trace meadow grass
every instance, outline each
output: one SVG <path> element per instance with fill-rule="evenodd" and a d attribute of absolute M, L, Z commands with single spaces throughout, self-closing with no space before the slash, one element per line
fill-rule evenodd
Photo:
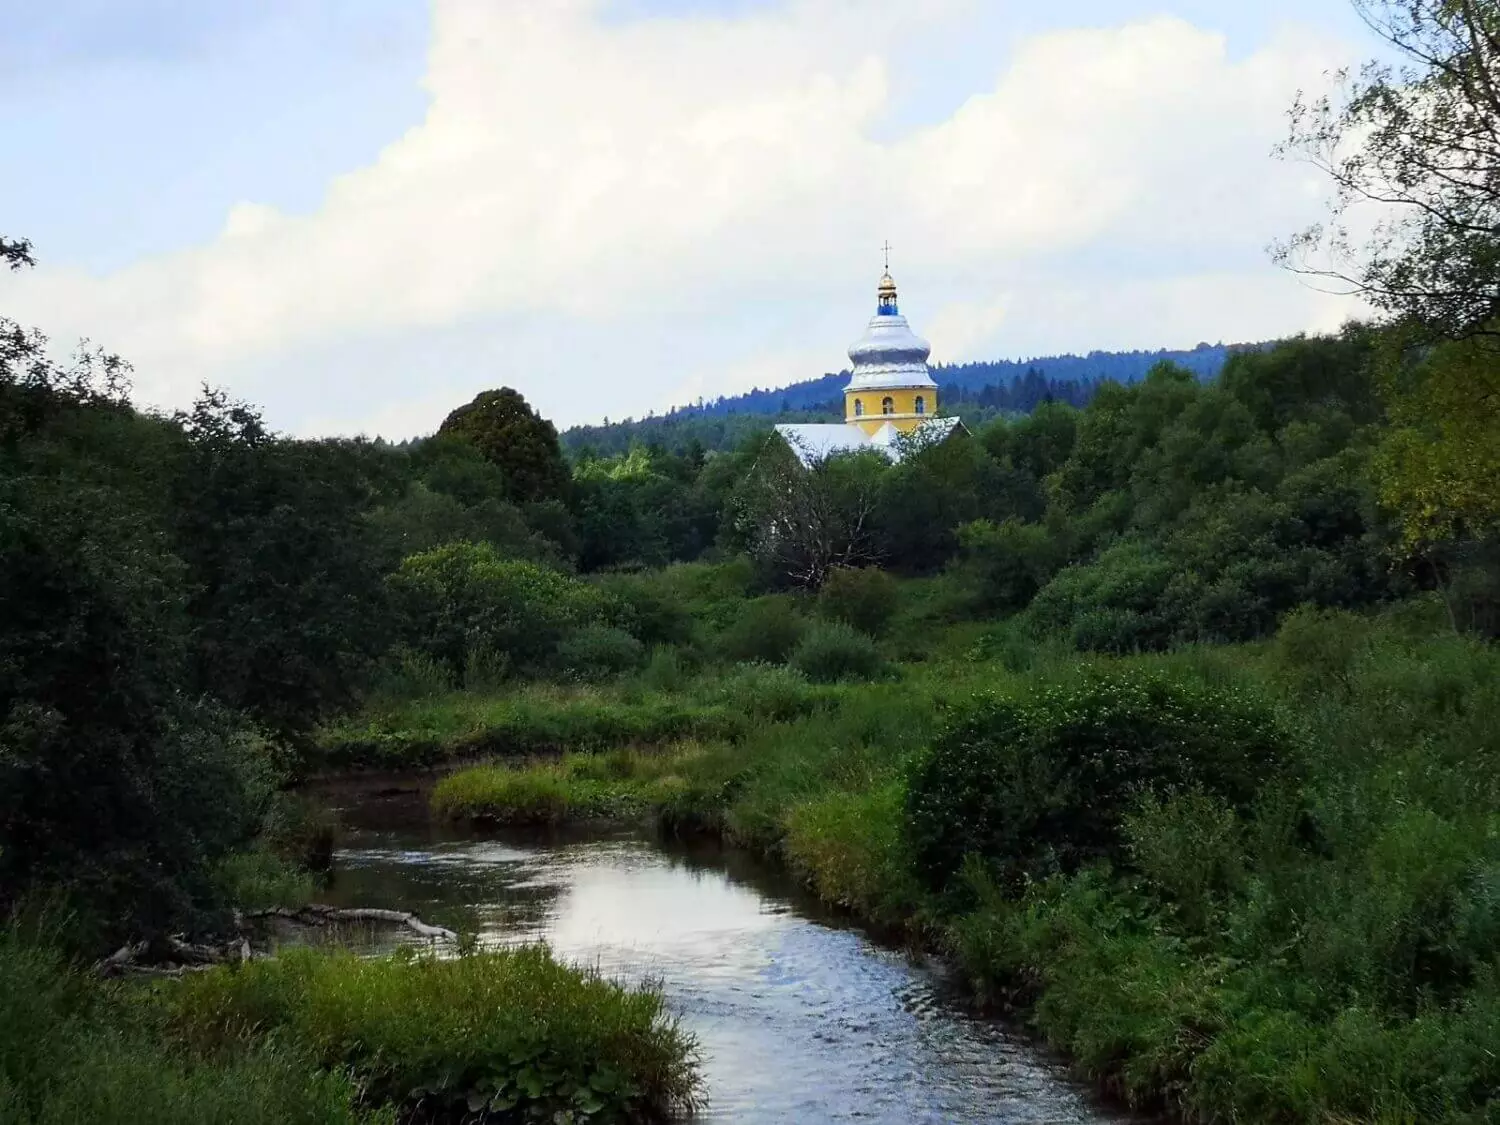
<path fill-rule="evenodd" d="M 660 991 L 648 985 L 629 987 L 559 962 L 541 945 L 442 958 L 410 952 L 374 961 L 340 953 L 288 950 L 278 958 L 193 975 L 160 990 L 172 1035 L 207 1057 L 234 1057 L 248 1038 L 271 1036 L 296 1045 L 331 1071 L 346 1070 L 357 1078 L 367 1102 L 397 1106 L 404 1120 L 465 1120 L 485 1112 L 533 1120 L 614 1121 L 659 1119 L 691 1109 L 699 1098 L 695 1043 L 667 1011 Z"/>
<path fill-rule="evenodd" d="M 703 751 L 700 743 L 687 743 L 657 750 L 626 747 L 596 754 L 572 753 L 553 759 L 480 766 L 457 771 L 439 780 L 429 800 L 434 814 L 445 819 L 534 825 L 592 821 L 637 821 L 652 817 L 682 789 L 681 770 Z"/>
<path fill-rule="evenodd" d="M 498 694 L 456 692 L 380 706 L 322 728 L 318 734 L 315 764 L 327 768 L 418 768 L 464 758 L 512 757 L 633 745 L 657 745 L 688 738 L 734 738 L 743 728 L 747 717 L 721 702 L 698 702 L 662 692 L 626 691 L 616 685 L 600 686 L 530 684 Z"/>
<path fill-rule="evenodd" d="M 10 1125 L 61 1125 L 83 1121 L 105 1125 L 284 1125 L 395 1125 L 395 1109 L 362 1104 L 358 1087 L 347 1073 L 322 1067 L 296 1044 L 247 1037 L 232 1050 L 207 1057 L 172 1040 L 155 1006 L 142 1004 L 138 989 L 102 982 L 66 963 L 57 951 L 23 940 L 13 931 L 0 934 L 0 1121 Z"/>

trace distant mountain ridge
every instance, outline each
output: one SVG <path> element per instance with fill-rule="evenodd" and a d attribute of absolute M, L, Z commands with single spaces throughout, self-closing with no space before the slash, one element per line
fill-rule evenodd
<path fill-rule="evenodd" d="M 1085 406 L 1098 384 L 1108 381 L 1128 384 L 1141 380 L 1155 364 L 1172 361 L 1205 380 L 1216 378 L 1231 354 L 1268 344 L 1200 344 L 1191 349 L 1091 353 L 932 366 L 931 373 L 940 388 L 939 401 L 945 412 L 971 406 L 988 412 L 1009 411 L 1027 412 L 1049 397 Z M 634 441 L 655 442 L 677 449 L 691 439 L 708 448 L 720 448 L 747 429 L 746 417 L 808 421 L 842 418 L 843 388 L 850 376 L 847 370 L 773 389 L 759 389 L 678 407 L 662 415 L 571 428 L 562 435 L 565 445 L 574 450 L 588 448 L 601 454 L 623 451 Z M 712 424 L 734 418 L 737 424 Z"/>

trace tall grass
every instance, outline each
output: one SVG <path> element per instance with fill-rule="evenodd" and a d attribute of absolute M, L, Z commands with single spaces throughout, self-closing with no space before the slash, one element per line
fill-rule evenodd
<path fill-rule="evenodd" d="M 450 693 L 361 714 L 324 728 L 318 736 L 318 763 L 328 768 L 365 767 L 418 768 L 456 759 L 483 756 L 511 757 L 632 745 L 659 745 L 682 739 L 736 737 L 746 719 L 719 702 L 695 701 L 658 691 L 630 691 L 628 687 L 561 686 L 536 684 L 499 696 Z"/>
<path fill-rule="evenodd" d="M 433 789 L 429 807 L 440 818 L 511 824 L 551 825 L 594 820 L 638 821 L 657 816 L 662 805 L 673 799 L 683 785 L 680 771 L 702 750 L 699 744 L 685 743 L 657 751 L 623 748 L 600 754 L 567 754 L 560 758 L 505 765 L 486 765 L 460 770 L 441 779 Z"/>
<path fill-rule="evenodd" d="M 344 1072 L 322 1068 L 298 1045 L 246 1038 L 211 1059 L 171 1040 L 155 1011 L 141 1004 L 138 995 L 123 986 L 104 984 L 67 965 L 55 951 L 24 941 L 13 932 L 0 934 L 0 1121 L 10 1125 L 58 1125 L 86 1122 L 102 1125 L 201 1125 L 206 1122 L 247 1125 L 395 1125 L 394 1109 L 362 1107 L 356 1084 Z"/>
<path fill-rule="evenodd" d="M 556 961 L 544 947 L 535 946 L 442 959 L 411 953 L 378 961 L 295 949 L 278 958 L 194 975 L 166 995 L 173 1032 L 208 1056 L 232 1055 L 247 1036 L 272 1033 L 304 1048 L 327 1069 L 346 1069 L 358 1078 L 368 1100 L 396 1105 L 408 1119 L 459 1120 L 486 1110 L 529 1120 L 634 1120 L 658 1118 L 692 1108 L 698 1097 L 694 1042 L 667 1012 L 660 991 L 648 986 L 628 988 Z"/>

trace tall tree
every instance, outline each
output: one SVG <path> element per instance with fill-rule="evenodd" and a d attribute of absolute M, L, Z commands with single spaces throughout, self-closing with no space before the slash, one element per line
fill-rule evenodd
<path fill-rule="evenodd" d="M 560 447 L 556 428 L 532 409 L 521 394 L 510 388 L 482 392 L 471 402 L 449 413 L 438 433 L 464 441 L 480 451 L 490 461 L 501 468 L 505 476 L 506 499 L 523 504 L 562 499 L 568 491 L 570 475 Z"/>
<path fill-rule="evenodd" d="M 769 438 L 758 464 L 740 488 L 735 505 L 740 532 L 749 544 L 752 555 L 780 581 L 817 590 L 835 569 L 875 565 L 880 562 L 877 517 L 881 485 L 890 464 L 882 454 L 870 451 L 833 455 L 805 467 L 780 438 Z"/>
<path fill-rule="evenodd" d="M 1330 174 L 1336 187 L 1330 222 L 1305 231 L 1280 248 L 1281 260 L 1294 268 L 1344 282 L 1392 320 L 1405 322 L 1433 338 L 1448 339 L 1500 332 L 1500 52 L 1500 4 L 1495 0 L 1352 0 L 1365 21 L 1400 57 L 1400 63 L 1370 62 L 1355 77 L 1344 71 L 1338 94 L 1295 104 L 1283 154 L 1304 157 Z M 1352 221 L 1366 213 L 1368 203 L 1391 210 L 1362 243 L 1351 230 Z"/>

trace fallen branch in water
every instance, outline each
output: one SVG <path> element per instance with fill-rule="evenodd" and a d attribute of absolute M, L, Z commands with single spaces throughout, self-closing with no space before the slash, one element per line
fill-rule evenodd
<path fill-rule="evenodd" d="M 174 977 L 231 962 L 243 962 L 270 955 L 253 951 L 247 938 L 243 935 L 222 945 L 189 942 L 180 937 L 170 936 L 153 942 L 144 940 L 129 943 L 94 965 L 94 972 L 100 976 L 111 977 L 127 974 Z M 235 915 L 236 928 L 243 928 L 247 919 L 280 918 L 306 925 L 321 926 L 342 922 L 377 922 L 404 926 L 427 940 L 458 941 L 458 935 L 451 930 L 426 923 L 410 912 L 376 908 L 338 908 L 325 905 L 313 904 L 295 909 L 276 907 Z"/>
<path fill-rule="evenodd" d="M 272 908 L 248 912 L 247 918 L 277 917 L 301 923 L 320 926 L 336 922 L 382 922 L 404 926 L 423 937 L 434 940 L 457 941 L 457 933 L 443 927 L 428 924 L 412 913 L 380 908 L 337 908 L 316 903 L 296 909 Z"/>

